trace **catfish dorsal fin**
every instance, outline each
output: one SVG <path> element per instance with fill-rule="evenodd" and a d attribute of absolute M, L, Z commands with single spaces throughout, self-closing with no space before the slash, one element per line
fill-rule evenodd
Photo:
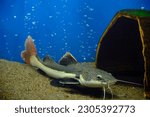
<path fill-rule="evenodd" d="M 66 66 L 70 64 L 74 64 L 78 62 L 77 61 L 73 55 L 69 52 L 66 52 L 63 56 L 59 61 L 60 64 Z"/>
<path fill-rule="evenodd" d="M 46 55 L 43 60 L 44 63 L 54 63 L 55 61 L 48 55 Z"/>

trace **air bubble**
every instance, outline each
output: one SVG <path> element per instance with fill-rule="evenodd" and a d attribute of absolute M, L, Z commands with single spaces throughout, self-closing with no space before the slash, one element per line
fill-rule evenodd
<path fill-rule="evenodd" d="M 18 34 L 14 34 L 15 37 L 18 37 Z"/>
<path fill-rule="evenodd" d="M 3 35 L 4 38 L 8 37 L 6 36 L 8 35 Z"/>
<path fill-rule="evenodd" d="M 89 27 L 91 25 L 87 24 L 86 23 L 86 27 Z"/>
<path fill-rule="evenodd" d="M 27 13 L 27 15 L 31 15 L 31 13 Z"/>
<path fill-rule="evenodd" d="M 140 8 L 143 10 L 146 8 L 143 6 Z"/>
<path fill-rule="evenodd" d="M 53 16 L 49 16 L 50 19 L 54 17 Z"/>
<path fill-rule="evenodd" d="M 37 23 L 34 21 L 31 23 L 34 25 Z"/>
<path fill-rule="evenodd" d="M 13 16 L 15 20 L 17 17 L 17 16 Z"/>

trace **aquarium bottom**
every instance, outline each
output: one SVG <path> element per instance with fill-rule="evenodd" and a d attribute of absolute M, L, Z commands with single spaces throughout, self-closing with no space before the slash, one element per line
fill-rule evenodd
<path fill-rule="evenodd" d="M 67 86 L 61 85 L 55 80 L 41 74 L 35 69 L 29 65 L 16 62 L 9 61 L 1 59 L 0 60 L 0 99 L 3 100 L 13 100 L 11 99 L 18 100 L 88 100 L 103 99 L 103 89 L 89 89 L 73 86 Z M 113 99 L 119 99 L 117 100 L 126 99 L 145 99 L 143 95 L 144 90 L 143 87 L 139 87 L 137 86 L 117 83 L 116 85 L 112 85 L 111 88 L 115 97 Z M 106 90 L 106 99 L 111 99 L 111 95 L 109 90 Z M 88 65 L 93 65 L 93 63 L 89 64 L 88 62 Z"/>

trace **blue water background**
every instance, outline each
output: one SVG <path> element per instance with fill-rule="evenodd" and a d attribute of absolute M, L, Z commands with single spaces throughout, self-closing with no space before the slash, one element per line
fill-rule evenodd
<path fill-rule="evenodd" d="M 67 51 L 71 52 L 79 62 L 88 61 L 95 61 L 96 51 L 97 45 L 101 36 L 105 30 L 116 13 L 118 11 L 122 9 L 150 9 L 150 0 L 1 0 L 0 3 L 0 58 L 9 60 L 14 61 L 23 62 L 20 56 L 21 51 L 24 50 L 24 42 L 28 35 L 32 36 L 36 45 L 38 51 L 38 55 L 42 58 L 47 54 L 50 54 L 57 62 L 63 54 Z"/>

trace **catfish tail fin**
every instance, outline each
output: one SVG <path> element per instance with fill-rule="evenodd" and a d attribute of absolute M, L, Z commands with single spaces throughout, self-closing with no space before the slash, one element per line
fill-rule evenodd
<path fill-rule="evenodd" d="M 37 54 L 37 53 L 33 40 L 31 36 L 28 36 L 25 42 L 25 50 L 21 52 L 21 56 L 24 61 L 28 64 L 30 64 L 30 60 L 31 56 L 36 56 Z"/>

